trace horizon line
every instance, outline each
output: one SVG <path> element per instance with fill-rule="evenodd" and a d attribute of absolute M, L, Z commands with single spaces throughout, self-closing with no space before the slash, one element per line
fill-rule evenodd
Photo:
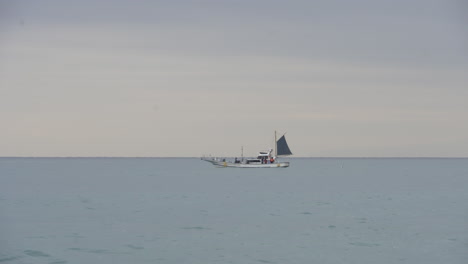
<path fill-rule="evenodd" d="M 468 159 L 468 156 L 298 156 L 294 157 L 279 157 L 282 158 L 292 159 L 301 158 L 329 159 Z M 64 158 L 62 159 L 71 158 L 100 158 L 104 159 L 119 158 L 135 158 L 133 159 L 143 158 L 141 159 L 148 158 L 172 159 L 179 158 L 206 158 L 208 157 L 190 156 L 0 156 L 0 158 L 27 158 Z M 219 158 L 234 158 L 238 156 L 224 156 Z"/>

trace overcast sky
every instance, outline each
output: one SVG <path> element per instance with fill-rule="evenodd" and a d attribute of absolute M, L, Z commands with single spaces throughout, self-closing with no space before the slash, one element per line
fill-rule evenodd
<path fill-rule="evenodd" d="M 468 5 L 466 1 L 401 0 L 305 1 L 220 1 L 8 1 L 0 0 L 0 156 L 199 156 L 205 154 L 228 156 L 240 155 L 242 145 L 247 156 L 272 147 L 274 131 L 285 133 L 292 151 L 296 156 L 329 157 L 411 157 L 415 156 L 468 157 Z"/>

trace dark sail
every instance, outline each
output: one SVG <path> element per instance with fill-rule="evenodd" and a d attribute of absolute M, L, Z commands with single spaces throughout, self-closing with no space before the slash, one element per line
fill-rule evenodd
<path fill-rule="evenodd" d="M 289 148 L 284 135 L 277 141 L 277 154 L 278 156 L 283 155 L 292 155 L 292 154 Z"/>

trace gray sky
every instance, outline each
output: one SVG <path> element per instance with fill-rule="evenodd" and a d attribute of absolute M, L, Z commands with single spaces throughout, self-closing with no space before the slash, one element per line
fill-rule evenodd
<path fill-rule="evenodd" d="M 297 156 L 339 156 L 362 157 L 413 156 L 468 156 L 468 4 L 464 1 L 401 0 L 383 1 L 368 0 L 346 1 L 48 1 L 0 1 L 0 156 L 162 156 L 239 155 L 241 145 L 248 156 L 272 146 L 274 129 L 286 134 L 291 150 Z"/>

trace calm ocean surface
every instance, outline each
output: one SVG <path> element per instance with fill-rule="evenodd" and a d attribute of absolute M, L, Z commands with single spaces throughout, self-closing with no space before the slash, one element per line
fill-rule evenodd
<path fill-rule="evenodd" d="M 0 158 L 0 263 L 98 263 L 102 264 L 137 263 L 258 263 L 308 264 L 313 263 L 435 263 L 468 263 L 468 159 L 291 159 L 291 167 L 286 169 L 247 169 L 217 168 L 198 159 L 117 158 Z"/>

